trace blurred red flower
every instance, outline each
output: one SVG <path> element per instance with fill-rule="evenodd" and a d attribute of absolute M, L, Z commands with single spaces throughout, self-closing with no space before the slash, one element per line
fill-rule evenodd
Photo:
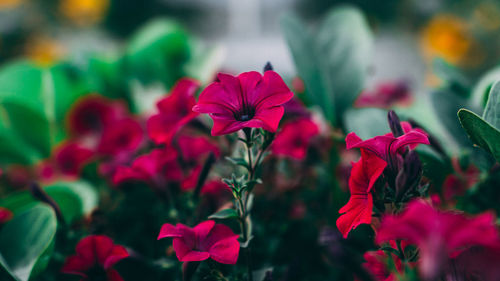
<path fill-rule="evenodd" d="M 336 224 L 345 239 L 349 232 L 361 224 L 370 224 L 372 216 L 373 202 L 372 194 L 370 192 L 377 179 L 381 176 L 387 164 L 385 161 L 371 153 L 362 149 L 361 152 L 362 155 L 360 160 L 353 164 L 349 181 L 349 187 L 351 196 L 347 204 L 340 209 L 339 213 L 343 214 L 337 220 Z"/>
<path fill-rule="evenodd" d="M 54 164 L 57 171 L 66 176 L 77 177 L 84 165 L 88 163 L 91 158 L 94 154 L 92 150 L 81 145 L 75 142 L 69 142 L 65 143 L 57 148 L 54 153 Z"/>
<path fill-rule="evenodd" d="M 177 160 L 178 154 L 175 149 L 168 147 L 167 148 L 155 149 L 148 154 L 140 156 L 134 160 L 131 166 L 119 166 L 116 170 L 113 176 L 113 182 L 115 186 L 127 181 L 140 181 L 148 183 L 161 188 L 170 181 L 178 181 L 182 179 L 183 174 Z"/>
<path fill-rule="evenodd" d="M 6 209 L 8 208 L 0 207 L 0 224 L 4 224 L 5 223 L 12 219 L 13 215 L 13 214 L 10 210 Z"/>
<path fill-rule="evenodd" d="M 412 100 L 412 96 L 407 81 L 398 81 L 396 82 L 387 82 L 377 85 L 375 91 L 366 91 L 362 92 L 355 102 L 355 106 L 360 107 L 368 107 L 389 108 L 395 105 L 401 105 L 405 106 L 410 104 Z"/>
<path fill-rule="evenodd" d="M 178 145 L 180 149 L 182 155 L 183 161 L 189 164 L 194 164 L 202 162 L 203 157 L 207 155 L 211 152 L 217 157 L 221 156 L 219 147 L 215 144 L 208 138 L 204 136 L 197 136 L 182 134 L 178 139 Z"/>
<path fill-rule="evenodd" d="M 390 215 L 383 217 L 376 238 L 377 243 L 398 239 L 406 240 L 409 244 L 416 244 L 419 248 L 420 257 L 419 262 L 419 269 L 424 279 L 435 280 L 442 272 L 449 258 L 454 258 L 463 251 L 473 246 L 497 247 L 499 239 L 498 231 L 495 225 L 495 216 L 491 213 L 484 213 L 474 217 L 469 218 L 460 213 L 441 211 L 435 209 L 429 204 L 422 200 L 416 200 L 409 203 L 405 211 L 399 215 Z"/>
<path fill-rule="evenodd" d="M 254 71 L 242 73 L 236 77 L 226 74 L 219 73 L 217 77 L 217 81 L 209 85 L 200 95 L 198 103 L 193 107 L 193 111 L 201 113 L 208 113 L 214 122 L 211 135 L 215 136 L 233 133 L 243 128 L 262 128 L 268 131 L 275 132 L 284 113 L 284 109 L 282 105 L 293 97 L 293 93 L 289 89 L 278 74 L 273 71 L 266 71 L 263 76 L 257 72 Z"/>
<path fill-rule="evenodd" d="M 240 246 L 237 235 L 228 227 L 222 224 L 216 224 L 211 220 L 203 222 L 192 228 L 186 226 L 180 223 L 175 226 L 167 223 L 162 226 L 158 239 L 169 237 L 173 237 L 173 246 L 179 261 L 183 262 L 198 261 L 202 261 L 210 258 L 220 263 L 227 264 L 236 264 L 238 258 Z"/>
<path fill-rule="evenodd" d="M 135 120 L 131 118 L 123 118 L 125 119 L 116 120 L 110 125 L 105 127 L 98 145 L 97 146 L 97 151 L 102 154 L 109 155 L 115 155 L 122 152 L 136 150 L 143 141 L 143 130 L 140 124 Z"/>
<path fill-rule="evenodd" d="M 286 156 L 300 160 L 304 158 L 307 154 L 307 152 L 311 138 L 319 134 L 319 128 L 312 120 L 303 118 L 296 120 L 290 121 L 284 124 L 283 127 L 276 137 L 272 144 L 272 154 Z"/>
<path fill-rule="evenodd" d="M 169 143 L 180 128 L 196 117 L 198 113 L 191 111 L 196 102 L 194 95 L 200 84 L 194 80 L 188 79 L 182 79 L 177 82 L 169 96 L 165 97 L 157 103 L 157 106 L 159 113 L 150 117 L 147 122 L 147 129 L 149 136 L 156 144 L 165 143 Z"/>
<path fill-rule="evenodd" d="M 128 257 L 129 255 L 126 249 L 122 246 L 114 244 L 111 238 L 103 235 L 90 235 L 80 240 L 76 247 L 76 255 L 67 258 L 61 270 L 62 273 L 77 275 L 81 276 L 83 281 L 98 280 L 119 281 L 123 280 L 117 271 L 112 268 L 112 267 L 121 260 Z"/>
<path fill-rule="evenodd" d="M 97 94 L 91 94 L 85 96 L 78 100 L 70 110 L 67 119 L 69 130 L 73 136 L 79 136 L 91 133 L 99 133 L 108 124 L 117 119 L 120 119 L 126 116 L 127 110 L 125 104 L 119 101 L 112 100 Z"/>

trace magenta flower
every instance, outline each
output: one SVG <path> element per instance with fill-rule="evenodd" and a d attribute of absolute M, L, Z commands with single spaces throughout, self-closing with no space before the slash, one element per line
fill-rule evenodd
<path fill-rule="evenodd" d="M 410 91 L 408 83 L 405 81 L 399 81 L 397 82 L 388 82 L 377 85 L 376 89 L 373 91 L 366 91 L 362 92 L 355 102 L 355 106 L 360 107 L 370 107 L 389 108 L 395 105 L 409 105 L 412 101 L 412 95 Z"/>
<path fill-rule="evenodd" d="M 220 155 L 220 150 L 218 146 L 207 137 L 203 136 L 198 136 L 182 134 L 179 137 L 177 142 L 181 152 L 184 163 L 185 162 L 188 164 L 196 164 L 201 162 L 203 158 L 211 152 L 217 157 L 221 156 Z"/>
<path fill-rule="evenodd" d="M 228 227 L 222 224 L 216 224 L 211 220 L 203 222 L 192 228 L 186 226 L 180 223 L 175 226 L 167 223 L 162 226 L 158 240 L 167 237 L 173 238 L 173 247 L 180 262 L 202 261 L 210 258 L 220 263 L 227 264 L 236 264 L 238 258 L 240 246 L 237 235 Z"/>
<path fill-rule="evenodd" d="M 416 147 L 419 144 L 430 144 L 427 135 L 421 130 L 408 128 L 409 124 L 403 121 L 401 124 L 406 133 L 399 137 L 395 137 L 390 133 L 382 136 L 378 136 L 364 141 L 353 132 L 349 133 L 346 137 L 346 148 L 349 149 L 356 148 L 365 149 L 373 153 L 378 157 L 389 163 L 389 165 L 395 162 L 395 158 L 397 154 L 403 152 L 403 150 L 407 145 L 412 149 Z"/>
<path fill-rule="evenodd" d="M 166 143 L 170 143 L 173 138 L 180 128 L 196 117 L 198 113 L 191 111 L 196 102 L 194 95 L 199 86 L 197 81 L 189 79 L 182 79 L 177 82 L 169 96 L 160 100 L 157 104 L 157 106 L 159 113 L 150 117 L 147 122 L 147 130 L 150 137 L 156 144 Z"/>
<path fill-rule="evenodd" d="M 75 142 L 67 142 L 61 146 L 56 149 L 54 154 L 54 164 L 58 171 L 63 175 L 73 177 L 77 177 L 81 171 L 84 165 L 88 163 L 94 154 L 92 150 L 81 145 Z"/>
<path fill-rule="evenodd" d="M 419 269 L 424 279 L 435 280 L 442 272 L 449 258 L 454 258 L 463 251 L 473 246 L 494 247 L 498 246 L 498 231 L 495 225 L 495 219 L 494 215 L 490 213 L 486 213 L 470 218 L 459 213 L 442 211 L 437 210 L 423 200 L 416 200 L 409 203 L 406 209 L 402 214 L 394 216 L 391 215 L 383 217 L 382 222 L 378 231 L 376 238 L 377 243 L 385 242 L 397 239 L 402 239 L 411 244 L 416 244 L 419 248 L 420 252 Z"/>
<path fill-rule="evenodd" d="M 134 160 L 131 166 L 120 166 L 117 168 L 113 177 L 113 181 L 114 185 L 118 185 L 124 182 L 137 181 L 145 182 L 162 189 L 168 182 L 181 180 L 183 175 L 177 160 L 178 155 L 175 149 L 168 147 L 167 148 L 155 149 L 148 154 L 140 156 Z"/>
<path fill-rule="evenodd" d="M 79 136 L 91 133 L 100 133 L 106 125 L 110 124 L 115 120 L 123 118 L 127 112 L 126 106 L 121 102 L 112 100 L 97 94 L 91 94 L 83 97 L 76 102 L 74 106 L 69 111 L 67 119 L 69 130 L 73 136 Z"/>
<path fill-rule="evenodd" d="M 103 131 L 99 142 L 97 146 L 97 151 L 102 154 L 107 155 L 116 155 L 120 153 L 133 151 L 139 147 L 143 140 L 143 130 L 140 124 L 135 120 L 131 118 L 125 118 L 120 120 L 116 120 L 110 125 L 105 127 Z"/>
<path fill-rule="evenodd" d="M 290 121 L 285 123 L 273 142 L 271 147 L 273 154 L 278 155 L 287 156 L 299 160 L 304 159 L 307 153 L 311 139 L 315 136 L 319 134 L 319 128 L 311 119 L 300 119 L 298 120 Z"/>
<path fill-rule="evenodd" d="M 2 207 L 0 207 L 0 225 L 5 223 L 12 219 L 13 215 L 13 214 L 9 209 Z"/>
<path fill-rule="evenodd" d="M 122 246 L 114 244 L 111 238 L 103 235 L 90 235 L 80 240 L 76 247 L 76 255 L 67 258 L 61 270 L 61 272 L 74 275 L 78 275 L 82 277 L 81 281 L 103 280 L 114 281 L 123 281 L 122 277 L 112 267 L 121 260 L 128 257 L 129 255 L 126 249 Z"/>
<path fill-rule="evenodd" d="M 257 72 L 254 71 L 242 73 L 236 77 L 226 74 L 219 73 L 217 77 L 217 81 L 211 84 L 201 93 L 197 104 L 193 107 L 193 111 L 201 113 L 208 113 L 214 122 L 211 135 L 215 136 L 233 133 L 244 128 L 262 128 L 271 132 L 275 132 L 284 113 L 284 109 L 282 105 L 293 97 L 293 93 L 289 89 L 278 74 L 273 71 L 266 71 L 263 76 Z"/>
<path fill-rule="evenodd" d="M 382 174 L 387 164 L 384 160 L 362 149 L 361 152 L 362 155 L 360 160 L 353 164 L 349 181 L 349 187 L 351 196 L 347 204 L 340 209 L 339 213 L 343 214 L 337 220 L 336 224 L 345 239 L 349 232 L 361 224 L 370 224 L 371 222 L 373 205 L 373 198 L 371 192 L 371 190 L 376 181 Z"/>

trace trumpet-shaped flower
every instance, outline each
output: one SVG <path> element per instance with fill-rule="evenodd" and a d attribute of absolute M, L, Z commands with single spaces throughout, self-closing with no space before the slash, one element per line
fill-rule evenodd
<path fill-rule="evenodd" d="M 162 226 L 158 239 L 169 237 L 173 238 L 173 247 L 180 262 L 202 261 L 210 258 L 220 263 L 227 264 L 236 264 L 238 258 L 240 246 L 237 235 L 228 227 L 222 224 L 216 224 L 211 220 L 203 222 L 192 228 L 186 226 L 180 223 L 175 226 L 167 223 Z"/>
<path fill-rule="evenodd" d="M 273 154 L 287 156 L 298 160 L 302 159 L 306 156 L 310 141 L 313 137 L 319 134 L 319 128 L 312 120 L 303 118 L 298 120 L 287 122 L 282 129 L 277 135 L 271 147 Z"/>
<path fill-rule="evenodd" d="M 293 97 L 293 93 L 289 89 L 278 74 L 274 71 L 268 70 L 262 75 L 256 71 L 242 73 L 236 77 L 226 74 L 218 73 L 217 80 L 204 89 L 200 96 L 197 104 L 193 107 L 193 111 L 201 113 L 208 113 L 214 122 L 212 133 L 213 136 L 228 134 L 232 133 L 244 128 L 262 128 L 271 132 L 275 132 L 284 113 L 284 109 L 282 105 Z"/>
<path fill-rule="evenodd" d="M 381 176 L 387 164 L 385 161 L 371 153 L 364 150 L 361 150 L 362 155 L 359 161 L 353 164 L 349 181 L 349 187 L 351 196 L 347 204 L 340 209 L 339 213 L 343 214 L 338 219 L 336 223 L 339 230 L 342 234 L 345 239 L 349 232 L 361 224 L 370 224 L 371 222 L 373 203 L 373 198 L 370 192 L 377 179 Z"/>
<path fill-rule="evenodd" d="M 126 249 L 122 246 L 114 244 L 111 238 L 103 235 L 91 235 L 80 240 L 76 247 L 76 255 L 67 258 L 61 270 L 61 272 L 68 274 L 78 275 L 82 277 L 82 281 L 100 280 L 117 281 L 123 281 L 122 277 L 112 267 L 121 260 L 128 257 L 129 255 Z"/>

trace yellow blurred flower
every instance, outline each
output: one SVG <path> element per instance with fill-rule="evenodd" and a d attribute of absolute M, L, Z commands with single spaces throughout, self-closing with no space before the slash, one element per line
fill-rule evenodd
<path fill-rule="evenodd" d="M 65 52 L 64 48 L 56 41 L 52 39 L 45 37 L 35 37 L 29 41 L 26 46 L 26 56 L 33 61 L 38 64 L 43 66 L 47 66 L 53 64 L 59 60 L 63 56 Z"/>
<path fill-rule="evenodd" d="M 424 52 L 427 55 L 431 57 L 440 57 L 453 64 L 459 64 L 465 62 L 469 53 L 473 47 L 474 42 L 469 33 L 465 22 L 455 16 L 449 15 L 439 15 L 434 17 L 424 29 L 422 35 L 422 40 Z"/>
<path fill-rule="evenodd" d="M 0 0 L 0 10 L 13 8 L 24 2 L 24 0 Z"/>
<path fill-rule="evenodd" d="M 95 24 L 101 21 L 105 16 L 109 7 L 109 0 L 61 0 L 60 4 L 59 9 L 62 14 L 67 18 L 74 23 L 78 25 L 85 26 Z"/>

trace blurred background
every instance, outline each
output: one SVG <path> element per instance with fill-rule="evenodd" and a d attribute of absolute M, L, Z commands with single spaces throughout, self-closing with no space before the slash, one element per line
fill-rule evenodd
<path fill-rule="evenodd" d="M 376 84 L 379 80 L 396 79 L 407 79 L 417 93 L 423 86 L 435 83 L 432 76 L 427 76 L 429 58 L 438 55 L 450 63 L 462 66 L 473 74 L 482 70 L 473 68 L 480 65 L 483 69 L 491 65 L 491 57 L 497 58 L 498 37 L 491 36 L 500 27 L 500 10 L 497 1 L 452 0 L 387 0 L 381 1 L 359 0 L 354 1 L 300 0 L 148 0 L 0 0 L 0 62 L 5 63 L 18 57 L 27 57 L 42 64 L 49 64 L 62 59 L 77 61 L 89 55 L 101 54 L 111 54 L 122 48 L 137 30 L 159 17 L 172 19 L 192 36 L 207 46 L 214 48 L 211 63 L 227 71 L 236 72 L 260 68 L 268 61 L 272 61 L 276 69 L 284 74 L 293 75 L 294 66 L 280 28 L 280 17 L 286 13 L 294 13 L 306 21 L 315 24 L 331 7 L 347 3 L 355 5 L 364 11 L 375 33 L 375 48 L 368 86 Z M 489 46 L 484 46 L 479 42 L 488 42 Z"/>

